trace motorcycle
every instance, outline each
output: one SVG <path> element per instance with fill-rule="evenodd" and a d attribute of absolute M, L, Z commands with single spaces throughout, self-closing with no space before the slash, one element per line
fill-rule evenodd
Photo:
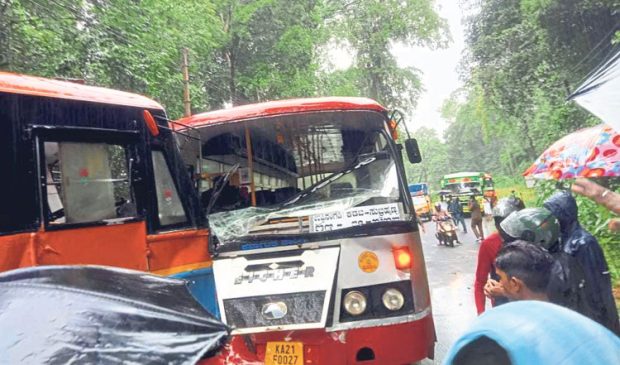
<path fill-rule="evenodd" d="M 458 242 L 458 238 L 455 225 L 453 221 L 450 217 L 443 217 L 436 220 L 437 226 L 436 238 L 438 239 L 440 245 L 444 245 L 454 247 L 455 242 Z"/>

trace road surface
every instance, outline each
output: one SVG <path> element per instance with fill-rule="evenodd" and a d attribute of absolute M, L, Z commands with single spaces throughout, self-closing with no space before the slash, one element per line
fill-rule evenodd
<path fill-rule="evenodd" d="M 426 233 L 421 233 L 430 286 L 434 320 L 438 339 L 435 350 L 435 361 L 426 360 L 421 363 L 425 365 L 441 364 L 449 348 L 476 317 L 476 313 L 473 292 L 474 275 L 479 244 L 470 228 L 470 220 L 466 219 L 468 233 L 464 234 L 461 227 L 457 230 L 459 239 L 463 243 L 454 247 L 438 246 L 438 242 L 435 237 L 435 225 L 432 221 L 425 223 Z"/>

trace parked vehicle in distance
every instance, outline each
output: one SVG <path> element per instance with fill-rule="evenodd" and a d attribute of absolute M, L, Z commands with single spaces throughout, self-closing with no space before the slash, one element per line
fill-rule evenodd
<path fill-rule="evenodd" d="M 496 193 L 494 187 L 493 180 L 490 174 L 479 172 L 461 172 L 445 175 L 441 178 L 440 184 L 442 191 L 445 191 L 444 195 L 455 196 L 459 199 L 459 203 L 462 205 L 464 213 L 469 213 L 469 208 L 468 203 L 471 196 L 475 196 L 482 208 L 486 197 L 491 203 L 493 207 L 497 199 Z"/>
<path fill-rule="evenodd" d="M 431 220 L 432 212 L 432 204 L 429 189 L 428 183 L 418 183 L 416 184 L 411 184 L 408 186 L 409 190 L 413 203 L 416 214 L 418 218 L 427 220 L 427 221 Z"/>

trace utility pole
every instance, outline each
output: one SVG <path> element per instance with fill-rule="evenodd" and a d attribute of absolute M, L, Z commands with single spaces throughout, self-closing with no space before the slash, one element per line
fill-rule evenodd
<path fill-rule="evenodd" d="M 183 73 L 184 87 L 184 95 L 183 100 L 185 111 L 185 116 L 191 116 L 191 103 L 189 85 L 188 55 L 189 51 L 185 46 L 182 50 L 183 60 L 182 69 Z"/>

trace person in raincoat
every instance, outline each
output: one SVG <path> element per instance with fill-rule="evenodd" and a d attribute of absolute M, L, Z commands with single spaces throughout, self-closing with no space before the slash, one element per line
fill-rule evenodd
<path fill-rule="evenodd" d="M 470 328 L 452 345 L 443 363 L 445 365 L 532 365 L 536 364 L 553 365 L 620 364 L 620 338 L 599 324 L 573 311 L 548 302 L 523 300 L 509 303 L 492 309 L 477 318 Z"/>
<path fill-rule="evenodd" d="M 545 201 L 544 205 L 558 220 L 560 224 L 561 243 L 563 251 L 577 259 L 584 271 L 586 280 L 585 287 L 590 307 L 593 311 L 594 319 L 615 333 L 620 335 L 620 325 L 612 291 L 610 272 L 602 250 L 596 238 L 582 228 L 578 221 L 578 208 L 574 198 L 568 191 L 558 191 Z"/>
<path fill-rule="evenodd" d="M 551 254 L 554 260 L 547 289 L 547 296 L 551 302 L 573 310 L 592 319 L 597 320 L 590 305 L 586 290 L 587 280 L 583 269 L 577 259 L 561 250 L 559 242 L 560 230 L 560 224 L 550 211 L 544 208 L 528 208 L 513 213 L 500 223 L 500 232 L 506 244 L 520 239 L 534 244 Z M 490 294 L 505 294 L 501 284 L 490 281 L 484 290 Z"/>

